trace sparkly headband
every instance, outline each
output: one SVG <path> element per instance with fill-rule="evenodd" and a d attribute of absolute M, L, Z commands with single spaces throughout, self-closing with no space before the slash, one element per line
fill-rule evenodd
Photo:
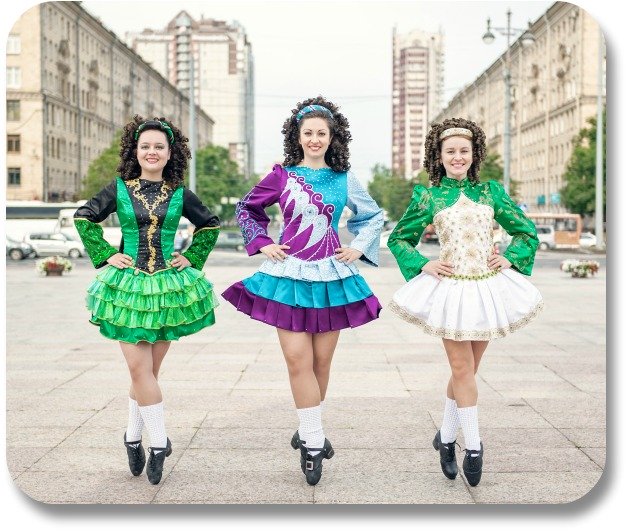
<path fill-rule="evenodd" d="M 168 123 L 155 120 L 148 120 L 139 125 L 134 134 L 135 141 L 137 141 L 141 132 L 147 125 L 151 125 L 160 126 L 160 130 L 163 128 L 168 136 L 170 144 L 174 144 L 174 134 L 171 128 Z"/>
<path fill-rule="evenodd" d="M 329 117 L 333 119 L 333 114 L 330 110 L 323 106 L 319 105 L 308 105 L 299 111 L 296 116 L 296 121 L 298 122 L 308 113 L 316 111 L 321 111 L 329 115 Z"/>
<path fill-rule="evenodd" d="M 450 128 L 445 130 L 440 134 L 439 139 L 442 140 L 448 137 L 453 136 L 466 136 L 473 139 L 473 134 L 471 130 L 464 128 Z"/>

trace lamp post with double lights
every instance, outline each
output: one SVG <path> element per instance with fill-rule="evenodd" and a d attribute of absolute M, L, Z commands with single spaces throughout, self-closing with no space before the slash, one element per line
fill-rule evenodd
<path fill-rule="evenodd" d="M 507 47 L 504 62 L 504 81 L 505 85 L 504 100 L 504 132 L 503 136 L 504 144 L 504 170 L 503 183 L 506 193 L 509 193 L 510 179 L 511 137 L 511 54 L 511 38 L 521 34 L 521 42 L 524 47 L 532 45 L 536 40 L 534 36 L 529 30 L 516 28 L 511 27 L 511 21 L 512 13 L 509 8 L 507 12 L 507 23 L 506 27 L 496 27 L 491 25 L 491 19 L 487 18 L 487 29 L 482 38 L 485 44 L 490 44 L 496 39 L 493 30 L 507 37 Z"/>
<path fill-rule="evenodd" d="M 197 142 L 194 81 L 195 80 L 194 67 L 194 57 L 192 45 L 192 20 L 183 12 L 175 22 L 178 28 L 179 33 L 177 37 L 177 63 L 178 76 L 185 72 L 188 76 L 189 90 L 189 137 L 191 157 L 189 168 L 189 189 L 196 194 L 196 147 Z M 179 81 L 178 88 L 183 89 L 183 84 Z"/>

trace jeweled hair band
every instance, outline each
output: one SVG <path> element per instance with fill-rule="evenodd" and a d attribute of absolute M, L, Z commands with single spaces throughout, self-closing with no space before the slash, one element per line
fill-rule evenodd
<path fill-rule="evenodd" d="M 333 114 L 330 110 L 323 106 L 319 105 L 308 105 L 299 111 L 296 116 L 296 121 L 298 122 L 307 114 L 311 112 L 318 111 L 323 112 L 327 114 L 333 119 Z"/>
<path fill-rule="evenodd" d="M 473 134 L 471 130 L 464 128 L 450 128 L 445 130 L 440 134 L 439 139 L 442 140 L 448 137 L 453 136 L 466 136 L 473 139 Z"/>
<path fill-rule="evenodd" d="M 134 139 L 137 141 L 142 130 L 148 125 L 157 126 L 161 126 L 161 129 L 163 129 L 167 136 L 170 144 L 173 144 L 175 139 L 174 134 L 171 128 L 167 122 L 160 121 L 156 120 L 147 120 L 138 126 L 134 134 Z"/>

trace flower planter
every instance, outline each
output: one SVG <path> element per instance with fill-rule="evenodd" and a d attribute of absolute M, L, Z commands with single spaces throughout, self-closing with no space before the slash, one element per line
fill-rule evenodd
<path fill-rule="evenodd" d="M 60 267 L 49 267 L 45 272 L 46 276 L 62 276 L 62 275 L 64 271 L 64 267 L 62 266 Z"/>

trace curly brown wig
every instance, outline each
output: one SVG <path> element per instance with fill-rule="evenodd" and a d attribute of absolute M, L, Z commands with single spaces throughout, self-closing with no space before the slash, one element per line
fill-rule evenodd
<path fill-rule="evenodd" d="M 137 143 L 136 134 L 143 123 L 142 131 L 154 129 L 164 132 L 169 141 L 168 145 L 171 151 L 171 156 L 163 170 L 163 178 L 171 187 L 176 189 L 183 184 L 184 177 L 191 154 L 187 144 L 188 140 L 179 129 L 162 117 L 148 120 L 139 115 L 135 115 L 132 121 L 124 126 L 121 139 L 120 158 L 120 163 L 117 170 L 123 180 L 135 179 L 141 175 L 141 167 L 137 159 Z M 173 139 L 169 136 L 168 131 L 161 122 L 167 123 L 173 134 Z"/>
<path fill-rule="evenodd" d="M 352 140 L 347 119 L 338 111 L 338 106 L 320 96 L 302 101 L 293 109 L 290 117 L 284 122 L 282 130 L 284 137 L 284 167 L 298 165 L 303 159 L 304 153 L 299 141 L 300 129 L 306 118 L 321 118 L 326 120 L 330 130 L 331 141 L 324 157 L 326 163 L 334 172 L 347 172 L 350 168 L 348 143 Z M 333 118 L 323 111 L 313 111 L 309 113 L 298 123 L 296 117 L 299 111 L 309 105 L 322 105 L 332 113 Z"/>
<path fill-rule="evenodd" d="M 471 130 L 473 134 L 472 143 L 472 155 L 473 161 L 469 169 L 467 176 L 471 183 L 475 183 L 479 182 L 479 173 L 481 165 L 486 156 L 486 152 L 485 133 L 475 122 L 461 118 L 445 119 L 442 123 L 433 123 L 426 138 L 425 147 L 424 167 L 428 174 L 432 185 L 439 186 L 442 177 L 446 175 L 445 169 L 440 161 L 441 155 L 441 148 L 442 142 L 439 138 L 441 133 L 445 130 L 451 128 L 465 128 Z"/>

